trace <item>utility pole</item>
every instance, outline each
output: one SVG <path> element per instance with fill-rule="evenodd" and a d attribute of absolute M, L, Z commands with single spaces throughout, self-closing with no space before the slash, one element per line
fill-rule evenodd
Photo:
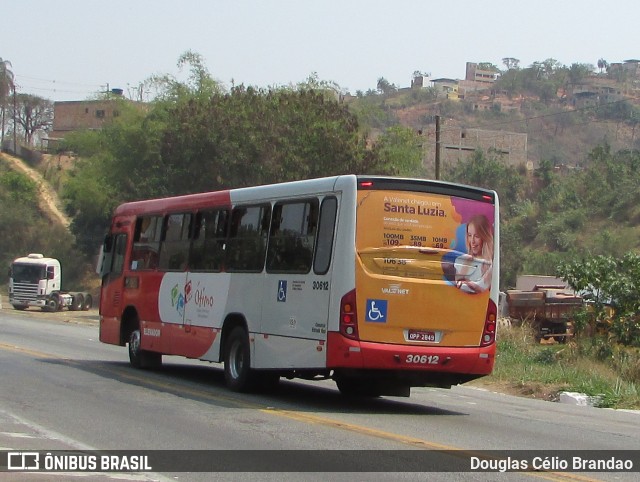
<path fill-rule="evenodd" d="M 17 140 L 17 107 L 16 86 L 14 82 L 13 87 L 13 143 L 13 155 L 18 157 Z"/>
<path fill-rule="evenodd" d="M 440 116 L 436 114 L 435 118 L 436 124 L 436 133 L 435 156 L 435 179 L 440 181 L 440 168 L 441 158 L 440 153 L 441 155 L 441 141 L 440 134 L 441 136 L 440 121 Z"/>

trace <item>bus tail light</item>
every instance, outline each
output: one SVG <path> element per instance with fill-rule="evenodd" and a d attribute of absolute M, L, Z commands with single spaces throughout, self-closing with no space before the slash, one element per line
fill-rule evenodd
<path fill-rule="evenodd" d="M 484 327 L 480 344 L 480 346 L 488 346 L 494 343 L 496 338 L 497 314 L 497 309 L 496 305 L 493 300 L 489 300 L 488 304 L 486 317 Z"/>
<path fill-rule="evenodd" d="M 340 333 L 344 336 L 351 339 L 357 340 L 358 338 L 357 314 L 356 309 L 356 292 L 355 289 L 342 296 L 340 307 Z"/>

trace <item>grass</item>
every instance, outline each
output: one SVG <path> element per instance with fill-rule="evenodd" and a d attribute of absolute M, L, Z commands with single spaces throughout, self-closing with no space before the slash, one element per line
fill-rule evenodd
<path fill-rule="evenodd" d="M 597 406 L 621 409 L 640 409 L 640 350 L 636 348 L 628 348 L 617 345 L 603 337 L 586 337 L 563 344 L 542 344 L 536 343 L 532 330 L 526 326 L 503 327 L 499 332 L 496 363 L 493 374 L 478 381 L 482 385 L 493 385 L 511 393 L 549 400 L 557 400 L 561 391 L 579 392 L 595 398 Z"/>

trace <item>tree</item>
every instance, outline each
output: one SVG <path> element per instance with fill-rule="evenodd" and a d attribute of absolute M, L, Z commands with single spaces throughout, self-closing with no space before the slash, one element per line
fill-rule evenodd
<path fill-rule="evenodd" d="M 600 70 L 600 73 L 602 73 L 603 69 L 608 69 L 608 63 L 604 58 L 600 58 L 597 62 L 597 66 Z"/>
<path fill-rule="evenodd" d="M 181 71 L 187 68 L 189 73 L 187 82 L 180 82 L 172 76 L 168 74 L 152 76 L 144 82 L 144 85 L 154 90 L 158 100 L 163 100 L 171 102 L 180 100 L 190 96 L 201 96 L 206 97 L 215 93 L 219 93 L 224 91 L 223 87 L 219 82 L 212 78 L 204 62 L 203 58 L 200 54 L 190 51 L 185 51 L 179 58 L 177 64 L 179 70 Z"/>
<path fill-rule="evenodd" d="M 499 72 L 499 68 L 494 64 L 489 62 L 481 62 L 477 64 L 478 69 L 490 71 L 495 72 Z"/>
<path fill-rule="evenodd" d="M 325 93 L 329 99 L 338 99 L 342 92 L 341 87 L 336 82 L 323 80 L 319 78 L 317 72 L 312 72 L 305 81 L 298 83 L 295 90 L 313 90 L 319 92 Z"/>
<path fill-rule="evenodd" d="M 497 191 L 500 198 L 501 205 L 503 209 L 515 208 L 521 199 L 524 180 L 515 167 L 509 165 L 494 151 L 490 150 L 486 153 L 478 148 L 469 159 L 459 161 L 454 167 L 448 167 L 445 174 L 448 180 L 465 184 L 478 186 Z"/>
<path fill-rule="evenodd" d="M 422 144 L 423 140 L 414 130 L 400 126 L 395 126 L 386 130 L 377 140 L 374 150 L 377 155 L 384 164 L 389 173 L 393 175 L 411 177 L 419 177 L 425 174 L 422 169 L 423 151 Z"/>
<path fill-rule="evenodd" d="M 507 72 L 503 73 L 496 83 L 496 89 L 505 90 L 510 97 L 518 93 L 523 87 L 523 78 L 522 71 L 515 69 L 509 69 Z"/>
<path fill-rule="evenodd" d="M 24 135 L 24 140 L 27 145 L 31 145 L 35 134 L 48 132 L 53 122 L 53 104 L 50 100 L 28 94 L 18 94 L 16 98 L 14 114 L 17 122 L 21 128 Z"/>
<path fill-rule="evenodd" d="M 584 78 L 588 77 L 590 73 L 594 71 L 594 66 L 590 64 L 580 63 L 573 63 L 569 68 L 568 74 L 569 80 L 572 84 L 576 84 L 581 82 Z"/>
<path fill-rule="evenodd" d="M 385 95 L 396 92 L 397 91 L 397 87 L 393 84 L 383 77 L 380 77 L 377 82 L 377 88 L 380 93 L 384 95 Z"/>
<path fill-rule="evenodd" d="M 517 70 L 519 66 L 519 59 L 514 58 L 510 57 L 506 57 L 501 60 L 507 69 L 508 70 L 514 69 Z"/>
<path fill-rule="evenodd" d="M 577 292 L 582 293 L 584 298 L 593 303 L 593 310 L 588 314 L 592 325 L 605 320 L 605 304 L 611 304 L 614 308 L 614 312 L 611 322 L 610 330 L 619 342 L 625 345 L 640 346 L 640 325 L 638 317 L 640 310 L 640 299 L 638 281 L 640 277 L 640 255 L 633 253 L 628 253 L 619 259 L 611 256 L 591 256 L 561 264 L 558 269 L 560 276 Z"/>
<path fill-rule="evenodd" d="M 542 63 L 542 64 L 544 68 L 544 72 L 547 77 L 549 77 L 556 72 L 557 69 L 561 66 L 559 62 L 555 59 L 551 58 L 546 58 Z"/>
<path fill-rule="evenodd" d="M 376 159 L 366 155 L 357 120 L 344 105 L 327 97 L 323 91 L 282 89 L 266 90 L 236 86 L 229 93 L 186 103 L 181 102 L 166 113 L 173 120 L 166 126 L 160 146 L 164 180 L 167 172 L 171 173 L 168 185 L 172 192 L 198 191 L 214 188 L 245 186 L 351 172 L 366 172 L 373 168 L 381 169 Z"/>
<path fill-rule="evenodd" d="M 5 116 L 9 94 L 15 89 L 14 82 L 14 76 L 11 69 L 12 65 L 8 60 L 3 60 L 0 56 L 0 114 L 1 134 L 0 145 L 4 142 L 5 128 Z"/>

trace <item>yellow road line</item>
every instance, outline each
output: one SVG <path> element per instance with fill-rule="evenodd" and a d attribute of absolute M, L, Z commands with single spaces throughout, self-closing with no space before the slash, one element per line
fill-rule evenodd
<path fill-rule="evenodd" d="M 483 454 L 476 451 L 462 449 L 458 447 L 428 441 L 421 439 L 345 422 L 316 415 L 271 407 L 266 407 L 262 404 L 240 400 L 232 396 L 213 394 L 207 391 L 186 386 L 180 386 L 179 394 L 186 394 L 218 402 L 224 402 L 242 408 L 257 410 L 265 414 L 274 415 L 302 422 L 316 424 L 336 429 L 345 430 L 378 438 L 389 440 L 423 450 L 440 450 L 457 452 L 462 457 L 476 456 L 486 458 Z M 103 368 L 103 370 L 115 373 L 121 378 L 160 388 L 172 393 L 178 392 L 175 383 L 166 383 L 112 368 Z M 521 474 L 553 481 L 575 480 L 585 482 L 596 482 L 600 480 L 572 473 L 556 472 L 521 472 Z M 63 361 L 71 366 L 82 366 L 78 361 L 10 344 L 0 343 L 0 349 L 28 354 L 40 358 L 53 358 Z"/>

